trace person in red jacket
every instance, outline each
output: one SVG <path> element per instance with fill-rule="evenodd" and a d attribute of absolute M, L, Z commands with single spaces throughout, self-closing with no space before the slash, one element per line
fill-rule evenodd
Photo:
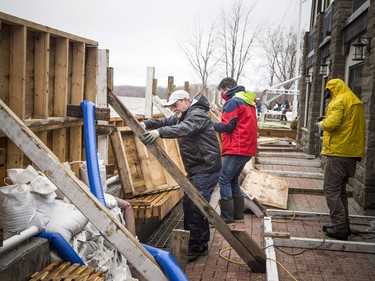
<path fill-rule="evenodd" d="M 250 92 L 246 92 L 244 86 L 237 86 L 237 82 L 232 78 L 228 77 L 223 79 L 217 87 L 223 99 L 226 101 L 223 106 L 221 122 L 212 122 L 216 131 L 221 133 L 222 143 L 222 167 L 219 180 L 221 216 L 226 223 L 231 223 L 235 220 L 243 220 L 244 199 L 239 182 L 239 177 L 245 165 L 252 157 L 256 155 L 258 128 L 257 124 L 256 105 L 255 101 L 256 97 L 255 93 Z"/>

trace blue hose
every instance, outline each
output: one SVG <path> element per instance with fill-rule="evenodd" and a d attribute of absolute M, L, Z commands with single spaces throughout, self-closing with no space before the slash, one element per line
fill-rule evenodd
<path fill-rule="evenodd" d="M 94 112 L 95 106 L 91 101 L 83 100 L 80 105 L 83 111 L 84 125 L 84 135 L 86 156 L 88 177 L 91 191 L 96 198 L 106 206 L 100 177 L 100 173 L 97 156 Z M 143 245 L 148 252 L 152 255 L 161 267 L 169 280 L 172 281 L 188 281 L 188 279 L 173 257 L 171 253 L 147 245 Z"/>
<path fill-rule="evenodd" d="M 98 200 L 105 206 L 106 206 L 105 198 L 103 192 L 100 174 L 100 172 L 97 154 L 96 132 L 95 129 L 95 115 L 94 117 L 95 109 L 95 104 L 87 100 L 85 100 L 80 103 L 83 112 L 84 126 L 84 135 L 86 158 L 87 170 L 90 188 L 91 191 Z"/>
<path fill-rule="evenodd" d="M 77 263 L 81 265 L 85 264 L 82 260 L 70 245 L 63 237 L 62 235 L 58 233 L 42 232 L 35 236 L 37 237 L 44 238 L 48 239 L 49 242 L 56 251 L 62 260 L 71 262 L 72 264 Z"/>
<path fill-rule="evenodd" d="M 152 255 L 161 267 L 166 275 L 169 281 L 189 281 L 189 280 L 183 271 L 177 263 L 172 254 L 169 252 L 159 249 L 153 247 L 148 245 L 142 244 L 147 251 Z"/>

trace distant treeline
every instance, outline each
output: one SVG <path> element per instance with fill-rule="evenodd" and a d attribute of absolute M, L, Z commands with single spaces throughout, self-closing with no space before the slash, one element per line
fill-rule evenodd
<path fill-rule="evenodd" d="M 119 86 L 114 86 L 114 91 L 115 95 L 121 96 L 140 97 L 145 97 L 145 87 L 137 86 L 130 86 L 123 85 Z M 157 95 L 162 99 L 166 99 L 167 97 L 167 88 L 163 87 L 158 87 L 157 90 Z"/>

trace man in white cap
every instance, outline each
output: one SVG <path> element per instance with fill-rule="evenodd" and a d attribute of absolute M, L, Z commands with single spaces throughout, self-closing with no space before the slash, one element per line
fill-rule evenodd
<path fill-rule="evenodd" d="M 144 133 L 143 138 L 146 143 L 152 143 L 158 138 L 178 138 L 179 147 L 184 166 L 187 173 L 187 177 L 196 189 L 199 191 L 208 203 L 217 184 L 221 167 L 220 148 L 211 120 L 208 114 L 209 108 L 209 104 L 207 100 L 204 96 L 199 94 L 191 101 L 188 93 L 183 90 L 177 90 L 172 93 L 168 101 L 164 106 L 170 108 L 175 115 L 162 119 L 148 119 L 140 124 L 146 129 L 154 129 Z M 184 219 L 184 229 L 190 231 L 188 258 L 189 262 L 195 260 L 198 256 L 207 255 L 210 236 L 209 222 L 189 197 L 186 194 L 183 199 Z"/>

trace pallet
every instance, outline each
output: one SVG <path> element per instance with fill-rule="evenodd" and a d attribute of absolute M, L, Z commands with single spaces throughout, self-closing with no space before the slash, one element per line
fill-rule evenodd
<path fill-rule="evenodd" d="M 78 264 L 72 264 L 69 262 L 60 263 L 62 262 L 54 262 L 50 264 L 50 265 L 43 269 L 43 271 L 34 273 L 29 280 L 31 281 L 54 280 L 64 280 L 97 281 L 105 281 L 105 277 L 102 272 L 94 269 L 94 268 L 86 266 L 81 266 Z"/>
<path fill-rule="evenodd" d="M 132 205 L 134 211 L 134 215 L 135 219 L 146 219 L 154 217 L 161 221 L 169 212 L 180 200 L 183 196 L 183 190 L 178 187 L 175 189 L 171 189 L 148 195 L 138 196 L 133 199 L 131 198 L 126 200 Z"/>

